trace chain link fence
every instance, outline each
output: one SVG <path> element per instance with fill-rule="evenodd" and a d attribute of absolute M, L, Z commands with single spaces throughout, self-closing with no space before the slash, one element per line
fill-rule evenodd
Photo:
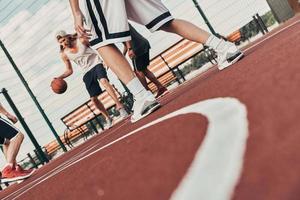
<path fill-rule="evenodd" d="M 63 29 L 69 32 L 73 32 L 71 11 L 67 0 L 0 0 L 0 38 L 3 42 L 10 53 L 22 74 L 58 133 L 62 135 L 65 128 L 60 118 L 73 109 L 84 102 L 89 98 L 81 81 L 81 74 L 75 66 L 75 71 L 73 76 L 67 79 L 68 85 L 68 89 L 66 93 L 61 95 L 54 94 L 50 89 L 50 81 L 64 71 L 64 63 L 60 60 L 59 51 L 59 47 L 54 37 L 55 33 L 59 30 Z M 269 12 L 270 8 L 266 1 L 258 0 L 198 0 L 198 2 L 213 28 L 220 34 L 226 36 L 246 25 L 253 20 L 253 16 L 257 13 L 262 16 Z M 40 145 L 42 146 L 55 139 L 33 102 L 2 51 L 0 51 L 0 85 L 7 88 Z M 162 0 L 175 17 L 187 20 L 207 30 L 209 30 L 201 17 L 192 0 Z M 152 56 L 156 55 L 181 39 L 180 37 L 170 34 L 159 32 L 152 34 L 142 26 L 133 24 L 150 42 L 152 47 L 151 52 Z M 27 138 L 22 149 L 20 157 L 26 156 L 26 153 L 34 149 Z M 123 91 L 123 88 L 114 75 L 109 71 L 110 80 L 115 84 L 119 91 Z M 0 101 L 6 103 L 0 96 Z"/>

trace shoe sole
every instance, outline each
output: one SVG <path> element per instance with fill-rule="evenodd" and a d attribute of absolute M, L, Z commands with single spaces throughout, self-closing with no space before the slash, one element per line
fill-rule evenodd
<path fill-rule="evenodd" d="M 217 69 L 222 70 L 234 64 L 239 61 L 243 58 L 244 58 L 245 55 L 241 52 L 237 54 L 228 59 L 227 58 L 227 62 L 225 65 L 224 63 L 220 66 L 217 67 L 219 68 Z"/>
<path fill-rule="evenodd" d="M 161 105 L 157 102 L 155 102 L 155 103 L 150 105 L 142 112 L 142 116 L 147 115 L 158 109 Z"/>
<path fill-rule="evenodd" d="M 170 90 L 165 90 L 164 92 L 159 95 L 156 95 L 155 98 L 161 97 L 170 92 L 168 91 Z"/>
<path fill-rule="evenodd" d="M 15 182 L 19 183 L 24 181 L 26 179 L 30 177 L 35 171 L 35 169 L 33 170 L 28 174 L 27 175 L 13 178 L 1 178 L 1 183 L 8 183 Z"/>
<path fill-rule="evenodd" d="M 152 113 L 160 108 L 161 106 L 157 101 L 156 103 L 149 105 L 143 112 L 140 116 L 141 117 L 139 117 L 135 119 L 131 119 L 131 122 L 134 123 L 138 121 Z"/>
<path fill-rule="evenodd" d="M 106 130 L 110 129 L 110 128 L 114 125 L 110 124 L 112 125 L 105 127 L 103 127 L 105 131 Z"/>

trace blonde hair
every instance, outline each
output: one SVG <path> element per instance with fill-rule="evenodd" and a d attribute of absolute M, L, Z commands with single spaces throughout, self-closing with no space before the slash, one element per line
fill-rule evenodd
<path fill-rule="evenodd" d="M 67 34 L 64 36 L 59 35 L 56 37 L 57 41 L 62 38 L 65 37 L 68 39 L 70 39 L 72 41 L 76 40 L 78 35 L 77 33 L 72 33 L 74 34 Z M 60 46 L 60 51 L 61 53 L 64 49 L 64 48 L 61 44 Z"/>

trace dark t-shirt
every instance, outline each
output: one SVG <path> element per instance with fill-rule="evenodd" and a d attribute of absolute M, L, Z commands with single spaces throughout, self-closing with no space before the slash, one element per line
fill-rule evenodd
<path fill-rule="evenodd" d="M 149 41 L 140 34 L 134 29 L 132 25 L 129 24 L 130 31 L 132 39 L 131 41 L 132 47 L 133 50 L 136 56 L 138 56 L 147 53 L 151 47 Z"/>

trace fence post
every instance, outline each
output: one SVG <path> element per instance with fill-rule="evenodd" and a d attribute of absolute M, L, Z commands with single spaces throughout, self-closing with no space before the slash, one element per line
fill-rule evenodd
<path fill-rule="evenodd" d="M 262 28 L 265 32 L 266 33 L 270 32 L 269 31 L 263 20 L 259 14 L 257 12 L 256 17 L 258 21 L 258 22 Z"/>
<path fill-rule="evenodd" d="M 20 79 L 30 96 L 40 112 L 42 116 L 58 142 L 61 148 L 66 152 L 67 150 L 66 148 L 60 139 L 60 138 L 55 130 L 47 116 L 42 108 L 34 95 L 25 79 L 18 68 L 8 51 L 1 40 L 0 41 L 0 46 L 4 52 L 9 61 Z"/>
<path fill-rule="evenodd" d="M 256 25 L 260 32 L 264 35 L 265 33 L 265 31 L 259 22 L 259 21 L 254 14 L 253 19 Z"/>
<path fill-rule="evenodd" d="M 196 7 L 203 19 L 206 24 L 213 35 L 217 35 L 214 29 L 211 25 L 209 21 L 204 13 L 202 9 L 198 3 L 197 0 L 192 0 Z"/>
<path fill-rule="evenodd" d="M 180 80 L 172 69 L 169 65 L 167 61 L 164 59 L 162 55 L 159 55 L 159 56 L 163 61 L 168 68 L 173 74 L 176 78 L 176 81 L 179 83 L 177 84 L 181 84 L 181 81 Z"/>
<path fill-rule="evenodd" d="M 27 155 L 29 158 L 31 163 L 33 164 L 34 168 L 36 168 L 37 170 L 38 166 L 34 160 L 30 153 L 27 153 Z"/>
<path fill-rule="evenodd" d="M 88 122 L 95 133 L 98 133 L 98 131 L 96 127 L 92 121 L 90 121 Z M 98 120 L 97 122 L 99 123 Z"/>
<path fill-rule="evenodd" d="M 37 151 L 39 156 L 40 156 L 41 160 L 42 163 L 49 162 L 48 158 L 46 156 L 42 150 L 28 126 L 23 117 L 20 113 L 16 106 L 15 105 L 13 101 L 9 95 L 6 89 L 4 87 L 1 92 L 4 96 L 14 112 L 19 120 L 25 131 L 33 144 Z"/>

